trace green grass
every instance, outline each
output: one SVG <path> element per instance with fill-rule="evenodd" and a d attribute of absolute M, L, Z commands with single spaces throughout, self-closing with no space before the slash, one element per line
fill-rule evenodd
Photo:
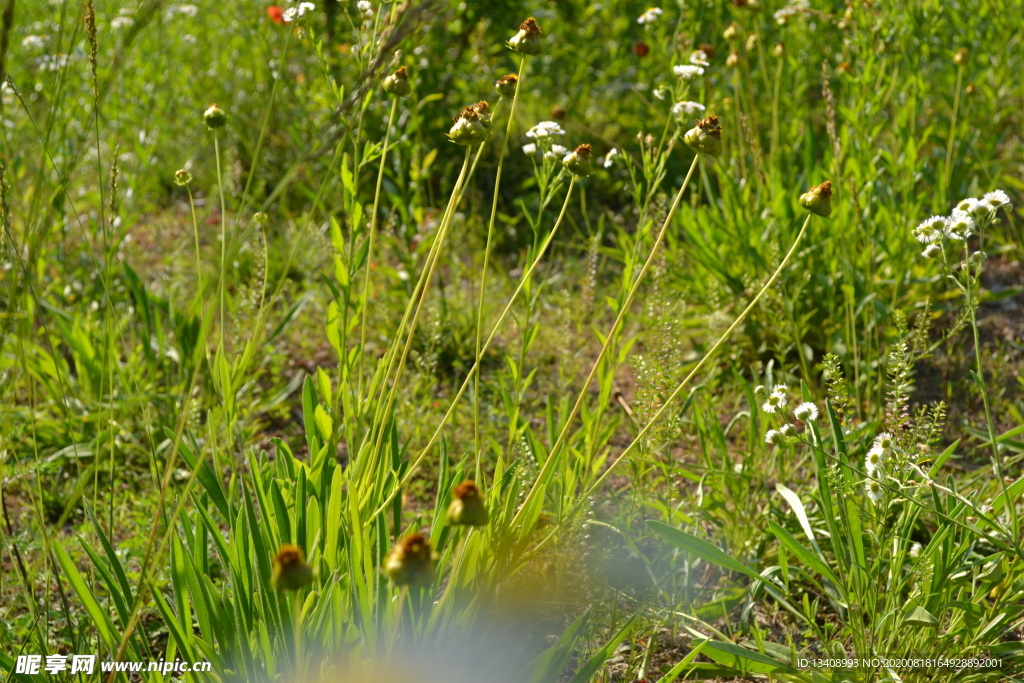
<path fill-rule="evenodd" d="M 0 677 L 16 682 L 19 655 L 98 654 L 100 659 L 210 661 L 212 671 L 183 681 L 677 681 L 697 679 L 999 681 L 1024 677 L 1024 551 L 1021 544 L 1024 396 L 1022 227 L 1024 22 L 1014 2 L 946 3 L 675 3 L 645 24 L 640 3 L 373 2 L 369 14 L 348 0 L 287 25 L 272 22 L 263 3 L 3 1 L 0 131 Z M 1010 204 L 976 212 L 970 238 L 939 237 L 929 259 L 915 226 L 997 189 Z M 998 659 L 998 666 L 807 666 L 804 659 Z M 506 45 L 529 15 L 542 27 L 540 54 L 518 54 Z M 709 114 L 721 122 L 722 154 L 683 137 Z M 806 212 L 801 194 L 829 180 L 832 211 Z M 591 173 L 570 173 L 561 158 L 583 143 L 592 146 Z M 409 96 L 389 95 L 382 83 L 401 65 L 409 71 Z M 486 140 L 452 144 L 458 112 Z M 674 73 L 699 48 L 708 62 L 692 81 Z M 520 75 L 512 96 L 499 98 L 493 83 L 508 72 Z M 228 116 L 222 128 L 203 118 L 213 102 Z M 548 119 L 558 123 L 550 138 L 529 133 Z M 694 115 L 672 112 L 684 100 L 704 106 Z"/>

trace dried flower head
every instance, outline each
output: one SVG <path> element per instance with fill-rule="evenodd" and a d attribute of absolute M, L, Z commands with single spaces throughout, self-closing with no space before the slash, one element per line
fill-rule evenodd
<path fill-rule="evenodd" d="M 411 87 L 409 81 L 407 68 L 403 66 L 384 79 L 383 84 L 383 88 L 388 93 L 400 97 L 408 96 L 411 92 Z"/>
<path fill-rule="evenodd" d="M 812 213 L 827 218 L 831 213 L 831 207 L 832 185 L 830 181 L 826 181 L 821 184 L 812 188 L 800 196 L 799 202 L 801 206 Z"/>
<path fill-rule="evenodd" d="M 542 31 L 536 22 L 535 18 L 530 17 L 520 25 L 520 29 L 517 34 L 507 41 L 506 46 L 513 51 L 525 55 L 536 55 L 541 53 L 543 49 L 543 45 L 541 37 Z"/>
<path fill-rule="evenodd" d="M 474 481 L 466 480 L 456 486 L 453 492 L 453 498 L 448 508 L 446 517 L 449 524 L 457 525 L 482 526 L 488 524 L 488 514 L 485 501 Z"/>
<path fill-rule="evenodd" d="M 590 144 L 582 144 L 563 158 L 562 162 L 566 169 L 572 174 L 577 177 L 584 177 L 590 174 L 592 169 L 591 158 L 592 152 Z"/>
<path fill-rule="evenodd" d="M 510 99 L 514 97 L 518 83 L 518 77 L 515 73 L 510 73 L 497 79 L 495 85 L 495 89 L 499 96 Z"/>
<path fill-rule="evenodd" d="M 313 580 L 313 572 L 311 567 L 306 563 L 303 551 L 295 545 L 287 544 L 281 547 L 274 558 L 274 570 L 272 578 L 272 584 L 275 589 L 281 591 L 297 591 L 310 585 Z"/>
<path fill-rule="evenodd" d="M 454 143 L 467 146 L 471 146 L 482 142 L 487 139 L 490 133 L 486 102 L 482 102 L 465 108 L 454 119 L 455 123 L 447 134 L 448 138 Z"/>
<path fill-rule="evenodd" d="M 684 137 L 684 142 L 698 153 L 713 156 L 719 155 L 722 151 L 721 130 L 718 117 L 713 114 L 704 119 L 698 120 L 696 126 L 688 131 Z"/>
<path fill-rule="evenodd" d="M 204 113 L 203 118 L 208 128 L 212 130 L 222 128 L 226 124 L 227 116 L 225 112 L 215 104 L 212 104 Z"/>
<path fill-rule="evenodd" d="M 434 579 L 434 565 L 436 557 L 427 538 L 422 533 L 415 533 L 401 538 L 384 560 L 383 571 L 396 585 L 404 585 L 423 586 L 430 585 Z"/>

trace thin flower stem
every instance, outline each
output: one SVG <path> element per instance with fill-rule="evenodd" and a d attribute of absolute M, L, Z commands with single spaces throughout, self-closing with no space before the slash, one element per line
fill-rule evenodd
<path fill-rule="evenodd" d="M 511 133 L 518 96 L 520 91 L 526 63 L 526 55 L 521 56 L 515 90 L 511 103 L 503 142 L 499 152 L 492 202 L 480 279 L 476 323 L 475 345 L 476 357 L 479 358 L 482 338 L 483 310 L 486 293 L 487 271 L 492 250 L 493 238 L 503 166 Z M 475 479 L 480 480 L 481 464 L 481 455 L 479 422 L 480 412 L 480 374 L 476 373 L 474 377 L 473 404 L 473 431 L 474 437 Z"/>
<path fill-rule="evenodd" d="M 200 309 L 200 329 L 201 331 L 205 323 L 204 296 L 203 289 L 200 246 L 198 225 L 194 201 L 190 186 L 186 184 L 186 189 L 188 193 L 192 222 L 196 261 L 197 284 Z M 208 349 L 206 351 L 207 358 L 209 356 Z"/>
<path fill-rule="evenodd" d="M 214 128 L 214 140 L 217 178 L 221 212 L 221 247 L 219 293 L 220 325 L 220 341 L 222 349 L 226 335 L 225 320 L 225 291 L 226 269 L 226 218 L 221 159 L 219 148 L 219 134 Z"/>
<path fill-rule="evenodd" d="M 371 276 L 371 268 L 373 253 L 374 239 L 378 221 L 378 210 L 391 130 L 393 126 L 398 106 L 399 98 L 394 95 L 387 127 L 382 145 L 381 156 L 371 217 L 371 221 L 368 239 L 368 246 L 365 264 L 365 271 L 364 284 L 361 299 L 360 343 L 359 343 L 357 395 L 362 395 L 364 365 L 361 356 L 365 347 L 365 337 L 368 293 Z"/>
<path fill-rule="evenodd" d="M 437 441 L 444 427 L 454 412 L 457 405 L 473 378 L 478 372 L 483 355 L 487 351 L 518 298 L 553 241 L 567 211 L 576 179 L 574 175 L 571 179 L 561 211 L 552 229 L 533 261 L 524 273 L 518 285 L 481 348 L 476 354 L 475 361 L 448 409 L 429 440 L 423 448 L 393 492 L 381 503 L 374 516 L 384 511 L 398 493 L 414 476 L 430 450 Z"/>
<path fill-rule="evenodd" d="M 947 144 L 944 171 L 943 196 L 948 195 L 949 185 L 951 180 L 952 166 L 952 155 L 955 136 L 955 132 L 959 109 L 962 80 L 964 68 L 961 63 L 958 68 L 954 97 L 954 104 Z"/>
<path fill-rule="evenodd" d="M 513 519 L 510 526 L 514 527 L 543 488 L 545 479 L 557 460 L 560 449 L 568 435 L 574 420 L 581 408 L 590 386 L 605 355 L 617 333 L 654 259 L 680 204 L 685 191 L 700 159 L 700 154 L 696 154 L 687 174 L 672 204 L 648 257 L 636 278 L 625 300 L 620 307 L 618 314 L 587 377 L 582 386 L 572 409 L 560 433 L 552 447 L 533 485 Z"/>

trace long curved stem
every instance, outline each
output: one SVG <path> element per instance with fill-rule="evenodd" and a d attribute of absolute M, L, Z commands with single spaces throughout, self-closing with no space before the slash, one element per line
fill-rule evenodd
<path fill-rule="evenodd" d="M 368 246 L 366 258 L 364 284 L 361 299 L 360 343 L 359 348 L 357 395 L 361 395 L 363 382 L 363 366 L 361 355 L 365 347 L 365 336 L 368 295 L 371 273 L 371 267 L 375 234 L 378 220 L 378 210 L 391 130 L 394 124 L 399 99 L 396 95 L 393 99 L 387 127 L 382 145 L 381 156 L 371 217 L 371 221 L 368 239 Z"/>
<path fill-rule="evenodd" d="M 648 257 L 636 278 L 625 300 L 620 307 L 618 314 L 587 377 L 582 386 L 572 409 L 560 433 L 552 447 L 533 485 L 512 521 L 511 526 L 515 525 L 542 489 L 546 477 L 556 462 L 560 449 L 568 435 L 574 420 L 581 408 L 589 387 L 595 376 L 600 365 L 636 295 L 642 282 L 652 263 L 681 202 L 683 195 L 696 168 L 700 158 L 699 153 L 694 158 L 689 170 L 672 204 Z"/>
<path fill-rule="evenodd" d="M 226 222 L 225 201 L 218 133 L 214 129 L 214 138 L 217 178 L 221 212 L 221 247 L 219 293 L 220 325 L 220 341 L 223 348 L 226 333 L 225 320 L 225 291 L 226 269 Z"/>
<path fill-rule="evenodd" d="M 503 142 L 499 152 L 492 202 L 480 279 L 476 323 L 475 346 L 475 355 L 479 359 L 482 339 L 483 310 L 486 291 L 487 272 L 491 253 L 503 165 L 512 129 L 516 105 L 522 82 L 526 61 L 526 55 L 521 57 L 514 95 L 512 99 Z M 473 408 L 474 457 L 476 461 L 475 478 L 479 481 L 481 466 L 479 423 L 480 401 L 480 372 L 474 375 Z"/>

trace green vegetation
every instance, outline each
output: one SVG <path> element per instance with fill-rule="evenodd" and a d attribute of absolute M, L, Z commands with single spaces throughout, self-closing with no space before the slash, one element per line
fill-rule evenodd
<path fill-rule="evenodd" d="M 27 682 L 26 655 L 97 654 L 100 660 L 210 662 L 210 673 L 175 673 L 178 681 L 656 681 L 762 679 L 793 681 L 1004 681 L 1024 677 L 1024 477 L 1024 273 L 1020 206 L 1024 197 L 1024 17 L 1016 3 L 739 1 L 490 3 L 435 0 L 306 3 L 0 0 L 0 221 L 0 678 Z M 164 675 L 55 671 L 52 680 L 167 680 Z"/>

